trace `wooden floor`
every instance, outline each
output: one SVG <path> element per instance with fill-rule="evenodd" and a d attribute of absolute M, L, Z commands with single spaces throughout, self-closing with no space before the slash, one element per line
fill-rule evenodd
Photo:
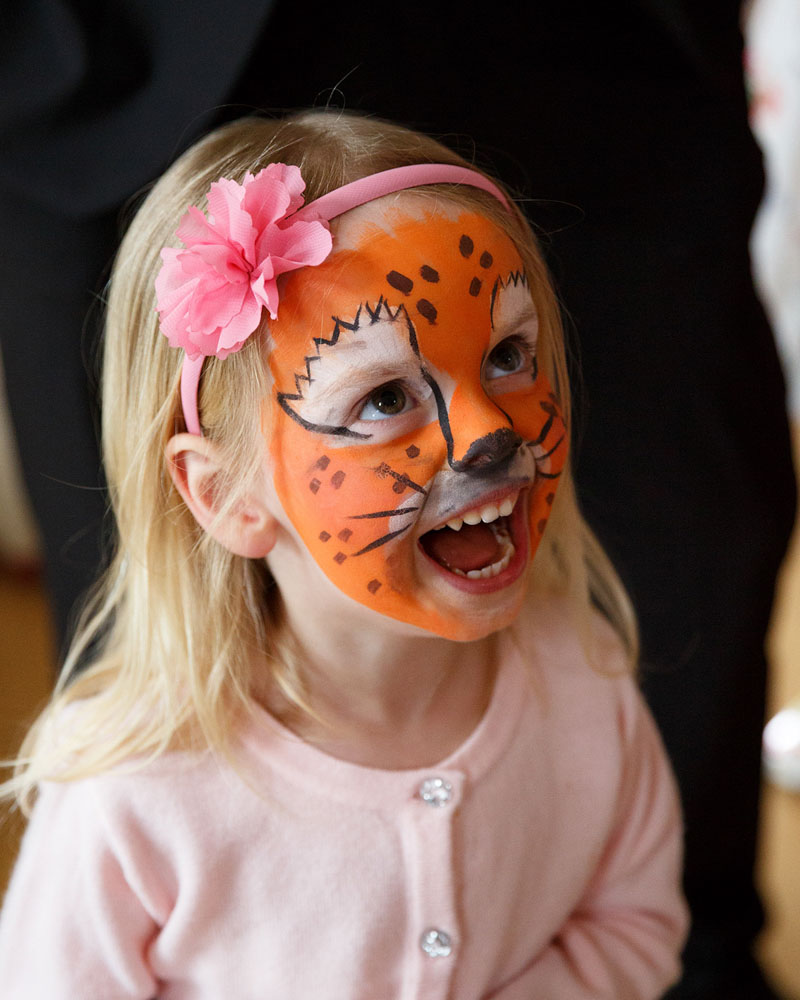
<path fill-rule="evenodd" d="M 22 577 L 0 571 L 0 756 L 6 758 L 18 744 L 26 723 L 46 697 L 52 676 L 53 650 L 48 610 L 38 579 Z M 759 877 L 770 920 L 761 942 L 761 953 L 767 969 L 789 1000 L 800 1000 L 800 797 L 764 786 L 763 829 Z M 773 671 L 770 699 L 773 709 L 800 693 L 800 534 L 796 536 L 782 576 L 769 646 Z M 20 824 L 11 817 L 0 821 L 0 892 L 5 886 L 16 848 Z"/>

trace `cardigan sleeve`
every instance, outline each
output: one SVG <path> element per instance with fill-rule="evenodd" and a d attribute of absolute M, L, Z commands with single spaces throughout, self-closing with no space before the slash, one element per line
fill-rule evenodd
<path fill-rule="evenodd" d="M 114 850 L 96 802 L 91 781 L 43 786 L 28 826 L 0 917 L 0 982 L 8 1000 L 152 1000 L 159 988 L 146 963 L 147 946 L 156 932 L 156 924 L 131 887 Z"/>
<path fill-rule="evenodd" d="M 624 747 L 624 763 L 613 830 L 586 893 L 554 939 L 524 972 L 485 1000 L 530 1000 L 534 997 L 558 997 L 567 1000 L 657 1000 L 680 975 L 679 955 L 688 929 L 688 912 L 681 890 L 683 830 L 677 789 L 657 727 L 632 681 L 624 679 L 620 722 Z"/>

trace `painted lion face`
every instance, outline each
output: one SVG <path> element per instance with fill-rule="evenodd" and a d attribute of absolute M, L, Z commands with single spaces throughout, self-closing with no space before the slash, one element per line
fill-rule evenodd
<path fill-rule="evenodd" d="M 536 359 L 538 320 L 518 251 L 503 232 L 479 214 L 413 213 L 396 209 L 379 212 L 377 221 L 341 227 L 336 252 L 321 266 L 292 276 L 283 295 L 279 319 L 270 325 L 272 346 L 269 362 L 274 383 L 269 426 L 274 486 L 282 506 L 315 562 L 338 588 L 354 600 L 385 615 L 449 638 L 468 639 L 478 634 L 471 624 L 479 607 L 496 606 L 503 626 L 519 610 L 532 557 L 544 529 L 568 446 L 557 401 Z"/>

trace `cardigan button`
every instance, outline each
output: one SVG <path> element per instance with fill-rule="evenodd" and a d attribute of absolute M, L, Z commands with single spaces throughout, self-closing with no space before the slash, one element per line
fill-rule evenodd
<path fill-rule="evenodd" d="M 450 782 L 440 777 L 434 777 L 424 780 L 421 784 L 418 791 L 420 799 L 428 805 L 435 808 L 440 808 L 448 804 L 453 796 L 453 788 Z"/>
<path fill-rule="evenodd" d="M 430 958 L 446 957 L 450 955 L 452 951 L 452 942 L 450 936 L 445 932 L 439 929 L 433 928 L 428 928 L 422 934 L 420 940 L 420 947 Z"/>

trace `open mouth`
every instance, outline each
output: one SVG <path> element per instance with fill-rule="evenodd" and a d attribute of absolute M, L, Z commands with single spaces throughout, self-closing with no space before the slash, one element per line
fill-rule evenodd
<path fill-rule="evenodd" d="M 514 514 L 521 491 L 517 491 L 498 503 L 488 503 L 467 511 L 443 525 L 421 536 L 419 541 L 424 552 L 435 562 L 453 574 L 472 580 L 485 580 L 500 576 L 510 565 L 517 551 L 514 541 Z"/>

